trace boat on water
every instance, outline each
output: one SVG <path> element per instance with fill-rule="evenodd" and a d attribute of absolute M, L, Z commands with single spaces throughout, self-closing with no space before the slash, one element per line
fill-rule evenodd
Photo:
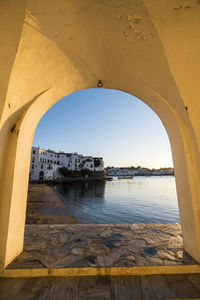
<path fill-rule="evenodd" d="M 132 179 L 134 177 L 132 176 L 118 176 L 118 179 Z"/>
<path fill-rule="evenodd" d="M 113 177 L 105 177 L 104 179 L 107 181 L 112 181 L 113 179 Z"/>

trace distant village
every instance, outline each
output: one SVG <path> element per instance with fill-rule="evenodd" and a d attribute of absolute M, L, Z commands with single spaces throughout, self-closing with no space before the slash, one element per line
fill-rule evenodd
<path fill-rule="evenodd" d="M 132 167 L 134 166 L 127 168 L 123 168 L 109 167 L 105 168 L 105 169 L 107 176 L 147 176 L 161 176 L 174 175 L 174 170 L 173 168 L 169 168 L 151 169 L 142 167 L 138 166 L 139 167 Z"/>
<path fill-rule="evenodd" d="M 66 153 L 61 151 L 57 152 L 49 149 L 48 150 L 42 149 L 39 147 L 32 147 L 31 156 L 29 177 L 30 181 L 46 181 L 57 180 L 69 177 L 99 177 L 104 178 L 108 177 L 143 176 L 155 176 L 174 175 L 174 169 L 170 168 L 150 169 L 138 166 L 139 167 L 124 167 L 126 168 L 108 167 L 104 168 L 104 162 L 102 157 L 84 156 L 75 152 L 73 153 Z"/>

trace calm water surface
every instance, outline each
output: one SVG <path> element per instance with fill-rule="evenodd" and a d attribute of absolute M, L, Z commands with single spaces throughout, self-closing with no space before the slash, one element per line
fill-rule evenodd
<path fill-rule="evenodd" d="M 77 218 L 82 223 L 92 224 L 93 223 L 99 224 L 120 223 L 160 223 L 179 222 L 179 213 L 178 206 L 175 183 L 175 178 L 172 176 L 160 176 L 156 177 L 135 177 L 132 179 L 115 179 L 109 182 L 68 183 L 66 184 L 59 184 L 55 186 L 56 191 L 61 195 L 62 199 L 70 214 Z"/>

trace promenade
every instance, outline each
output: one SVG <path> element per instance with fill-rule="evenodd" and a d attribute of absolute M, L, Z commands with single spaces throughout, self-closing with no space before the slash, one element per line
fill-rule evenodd
<path fill-rule="evenodd" d="M 24 250 L 5 270 L 0 279 L 0 300 L 6 300 L 14 299 L 19 300 L 45 299 L 55 300 L 59 299 L 74 300 L 122 300 L 191 299 L 200 299 L 200 267 L 183 249 L 180 224 L 150 224 L 90 225 L 86 224 L 58 225 L 26 225 L 24 245 Z"/>
<path fill-rule="evenodd" d="M 173 224 L 85 224 L 37 225 L 26 225 L 25 231 L 24 250 L 7 268 L 8 270 L 22 269 L 79 268 L 109 268 L 114 267 L 175 266 L 179 266 L 196 265 L 196 263 L 183 249 L 183 243 L 180 224 L 175 223 Z"/>

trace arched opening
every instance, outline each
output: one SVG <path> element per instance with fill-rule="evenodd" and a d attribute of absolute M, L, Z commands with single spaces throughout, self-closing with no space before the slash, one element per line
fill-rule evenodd
<path fill-rule="evenodd" d="M 149 90 L 141 89 L 136 94 L 141 95 L 139 98 L 145 101 L 159 116 L 166 128 L 168 133 L 172 148 L 172 152 L 174 161 L 175 172 L 177 177 L 177 189 L 180 209 L 182 230 L 184 240 L 184 248 L 197 259 L 196 253 L 198 252 L 193 251 L 197 245 L 197 241 L 196 228 L 193 223 L 197 221 L 193 215 L 196 212 L 191 208 L 191 203 L 187 200 L 191 198 L 186 165 L 185 156 L 183 145 L 182 134 L 188 134 L 181 126 L 183 125 L 182 121 L 175 118 L 177 117 L 161 97 L 153 93 Z M 10 239 L 7 240 L 7 246 L 9 250 L 6 254 L 7 260 L 6 266 L 16 255 L 16 251 L 21 252 L 23 248 L 23 238 L 26 201 L 26 195 L 28 179 L 28 173 L 27 162 L 29 161 L 31 149 L 33 133 L 40 118 L 54 102 L 58 101 L 51 102 L 51 98 L 48 94 L 40 95 L 38 99 L 30 107 L 25 114 L 21 123 L 19 124 L 20 128 L 20 132 L 18 136 L 16 153 L 14 181 L 19 170 L 25 172 L 26 176 L 24 176 L 24 188 L 19 189 L 15 187 L 16 195 L 14 191 L 13 194 L 23 200 L 18 208 L 19 214 L 15 214 L 14 219 L 23 211 L 24 217 L 20 219 L 20 224 L 18 232 L 15 236 L 18 237 L 18 242 L 15 248 L 10 248 L 9 245 L 13 245 L 13 237 L 14 227 L 9 228 Z M 29 151 L 26 152 L 26 156 L 22 161 L 20 152 L 23 151 L 24 145 L 26 145 L 26 151 L 28 144 Z M 126 91 L 133 95 L 130 89 Z M 192 228 L 194 228 L 194 233 L 192 234 Z M 188 225 L 190 229 L 188 233 Z M 2 255 L 6 255 L 4 251 Z M 22 188 L 22 181 L 20 185 Z M 9 257 L 13 257 L 10 260 Z"/>
<path fill-rule="evenodd" d="M 81 223 L 168 223 L 168 216 L 167 201 L 175 204 L 171 211 L 171 222 L 179 222 L 179 217 L 174 178 L 163 178 L 159 180 L 155 176 L 172 174 L 173 170 L 169 168 L 173 166 L 168 138 L 163 125 L 154 112 L 141 101 L 130 95 L 116 90 L 96 89 L 87 89 L 70 95 L 61 100 L 44 115 L 38 125 L 34 138 L 31 156 L 31 165 L 35 162 L 35 168 L 31 180 L 39 180 L 39 171 L 44 167 L 46 180 L 57 180 L 56 189 L 69 199 L 69 195 L 78 195 L 78 191 L 88 204 L 88 207 L 81 206 L 81 202 L 77 201 L 77 208 L 73 207 L 75 201 L 71 197 L 71 203 L 66 204 L 67 208 L 70 204 L 70 213 L 74 213 Z M 107 181 L 104 188 L 104 193 L 100 193 L 102 201 L 101 212 L 95 208 L 95 201 L 90 201 L 89 194 L 95 194 L 95 188 L 100 189 L 101 185 L 98 181 L 99 175 L 103 179 L 104 174 L 99 173 L 103 165 L 108 176 L 115 179 L 112 183 Z M 89 180 L 96 180 L 95 185 L 90 183 L 86 188 L 80 183 L 87 179 L 87 170 L 89 174 Z M 63 188 L 62 184 L 58 185 L 59 180 L 70 183 Z M 118 204 L 115 200 L 111 209 L 111 197 L 119 200 Z M 139 203 L 146 207 L 146 211 L 140 208 L 136 209 Z M 135 196 L 135 204 L 132 203 L 135 191 L 138 186 L 138 191 Z M 132 177 L 135 181 L 126 179 L 124 175 Z M 126 207 L 125 198 L 129 202 L 130 208 Z M 73 184 L 73 180 L 79 181 L 80 185 Z M 101 162 L 99 167 L 95 166 L 96 162 Z M 160 216 L 155 215 L 158 208 Z M 149 176 L 154 176 L 152 183 Z M 161 218 L 165 211 L 166 217 Z M 106 207 L 111 213 L 106 213 Z M 173 216 L 173 209 L 177 210 Z M 100 198 L 97 198 L 100 206 Z M 145 174 L 148 180 L 145 181 Z M 119 190 L 119 183 L 122 191 Z M 90 211 L 90 215 L 85 214 Z M 127 212 L 122 215 L 122 211 Z M 166 189 L 164 186 L 166 180 Z"/>
<path fill-rule="evenodd" d="M 131 231 L 127 233 L 129 225 L 120 227 L 112 232 L 112 229 L 103 227 L 102 231 L 100 233 L 101 239 L 100 237 L 101 245 L 98 244 L 99 249 L 101 249 L 102 244 L 110 251 L 112 251 L 112 255 L 117 255 L 118 251 L 121 247 L 120 240 L 128 245 L 127 251 L 132 252 L 132 258 L 128 259 L 128 263 L 124 260 L 122 253 L 114 259 L 106 256 L 104 252 L 100 253 L 95 257 L 95 252 L 97 249 L 93 250 L 94 245 L 90 245 L 91 247 L 90 251 L 86 256 L 86 262 L 81 255 L 87 251 L 79 245 L 75 244 L 69 250 L 65 256 L 62 251 L 62 256 L 55 262 L 49 261 L 42 263 L 46 268 L 50 267 L 54 268 L 55 267 L 76 267 L 74 266 L 83 267 L 85 263 L 87 267 L 107 267 L 118 266 L 122 267 L 126 266 L 131 267 L 136 265 L 134 253 L 140 256 L 138 260 L 140 264 L 142 260 L 144 264 L 148 256 L 152 265 L 152 256 L 156 256 L 156 264 L 160 264 L 165 265 L 166 261 L 169 263 L 169 252 L 172 257 L 173 264 L 176 260 L 179 264 L 181 260 L 181 254 L 177 259 L 176 252 L 182 250 L 182 242 L 180 236 L 180 229 L 177 225 L 169 227 L 164 226 L 158 229 L 157 227 L 152 226 L 147 226 L 131 227 Z M 157 257 L 157 253 L 161 252 L 157 244 L 154 243 L 155 235 L 159 235 L 162 236 L 163 234 L 168 235 L 169 240 L 172 236 L 175 238 L 178 245 L 174 253 L 170 250 L 166 251 L 166 258 L 163 253 L 160 253 L 161 257 Z M 42 168 L 44 163 L 57 165 L 57 160 L 62 153 L 54 152 L 51 162 L 48 161 L 53 152 L 49 151 L 43 151 L 43 157 L 41 163 Z M 81 243 L 85 235 L 88 239 L 88 230 L 95 233 L 94 227 L 88 226 L 81 233 L 82 239 L 78 238 L 80 231 L 78 226 L 78 233 L 72 238 Z M 147 242 L 148 238 L 143 240 L 140 236 L 140 232 L 150 234 L 153 241 L 152 244 Z M 48 243 L 53 247 L 49 239 L 50 237 L 46 230 L 42 227 L 41 236 L 46 234 Z M 133 244 L 131 249 L 129 245 L 133 242 L 132 237 L 133 232 L 136 237 L 137 245 Z M 39 171 L 39 180 L 43 180 L 44 176 L 44 171 Z M 29 231 L 28 235 L 31 242 L 33 237 L 33 231 Z M 23 263 L 27 262 L 27 257 L 23 261 L 23 253 L 21 259 Z M 95 236 L 89 235 L 89 239 L 93 240 Z M 63 227 L 59 233 L 59 234 L 63 235 Z M 65 237 L 65 242 L 67 245 L 67 237 Z M 63 249 L 63 242 L 60 248 L 58 249 Z M 126 230 L 122 234 L 122 228 Z M 165 241 L 165 247 L 169 243 Z M 145 254 L 146 258 L 142 259 Z M 141 222 L 133 222 L 137 224 Z M 127 240 L 123 237 L 127 236 Z M 18 263 L 17 259 L 14 263 Z M 41 267 L 41 263 L 39 263 L 39 267 Z M 51 229 L 54 232 L 53 226 Z M 175 230 L 175 235 L 172 234 Z M 28 261 L 31 260 L 29 256 Z M 137 253 L 141 250 L 140 254 Z M 74 259 L 74 262 L 70 261 Z M 46 252 L 45 257 L 47 258 Z M 46 243 L 44 248 L 46 248 Z M 13 264 L 10 266 L 13 267 Z M 32 242 L 28 244 L 32 244 Z M 26 240 L 27 242 L 27 235 Z"/>

